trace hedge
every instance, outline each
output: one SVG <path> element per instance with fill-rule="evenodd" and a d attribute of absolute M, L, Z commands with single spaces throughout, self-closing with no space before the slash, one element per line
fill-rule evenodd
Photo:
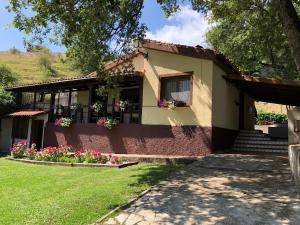
<path fill-rule="evenodd" d="M 287 124 L 288 120 L 287 115 L 279 113 L 269 112 L 259 111 L 257 114 L 257 118 L 256 123 L 260 125 L 269 124 Z"/>

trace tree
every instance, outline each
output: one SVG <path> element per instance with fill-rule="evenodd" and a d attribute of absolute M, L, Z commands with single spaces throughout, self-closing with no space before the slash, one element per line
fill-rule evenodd
<path fill-rule="evenodd" d="M 12 85 L 17 81 L 17 74 L 13 72 L 10 68 L 5 65 L 0 65 L 0 86 L 5 87 Z"/>
<path fill-rule="evenodd" d="M 4 65 L 0 65 L 0 118 L 4 115 L 11 111 L 11 110 L 14 105 L 14 98 L 9 92 L 5 91 L 5 87 L 6 87 L 15 83 L 17 79 L 17 75 L 11 71 L 8 67 Z"/>
<path fill-rule="evenodd" d="M 191 0 L 194 9 L 200 11 L 205 12 L 214 24 L 213 28 L 207 33 L 207 39 L 212 46 L 224 54 L 243 70 L 245 70 L 252 74 L 257 73 L 261 74 L 267 71 L 266 75 L 288 78 L 299 78 L 300 64 L 300 33 L 299 18 L 297 11 L 299 12 L 300 2 L 288 0 L 274 0 L 270 1 L 264 0 Z M 178 8 L 178 3 L 183 1 L 169 0 L 158 0 L 168 15 L 174 13 Z"/>
<path fill-rule="evenodd" d="M 77 66 L 81 68 L 83 72 L 88 72 L 101 69 L 105 61 L 113 55 L 119 56 L 131 50 L 132 46 L 130 44 L 132 40 L 141 38 L 145 30 L 145 26 L 139 22 L 143 5 L 143 0 L 91 0 L 57 1 L 27 0 L 10 0 L 7 9 L 15 13 L 16 15 L 13 21 L 14 26 L 32 37 L 27 43 L 31 43 L 40 44 L 44 38 L 48 37 L 53 41 L 67 47 L 67 55 L 72 58 L 77 62 Z M 26 16 L 29 9 L 34 13 Z"/>
<path fill-rule="evenodd" d="M 139 22 L 144 0 L 114 0 L 110 1 L 102 0 L 47 1 L 37 0 L 10 0 L 8 10 L 13 11 L 16 15 L 13 22 L 18 29 L 32 35 L 31 43 L 35 42 L 40 43 L 45 37 L 49 37 L 57 43 L 61 43 L 67 47 L 67 56 L 73 60 L 84 72 L 103 69 L 103 62 L 113 57 L 118 57 L 132 50 L 131 40 L 142 38 L 145 32 L 145 26 Z M 252 73 L 273 72 L 272 76 L 291 78 L 299 78 L 300 64 L 300 26 L 298 12 L 300 12 L 300 0 L 189 0 L 195 10 L 206 12 L 208 16 L 215 25 L 207 36 L 208 40 L 213 47 L 223 53 L 242 69 Z M 188 2 L 183 0 L 156 0 L 161 5 L 167 16 L 179 10 L 179 3 Z M 29 10 L 33 12 L 29 15 L 23 14 Z M 111 46 L 118 46 L 114 50 Z"/>

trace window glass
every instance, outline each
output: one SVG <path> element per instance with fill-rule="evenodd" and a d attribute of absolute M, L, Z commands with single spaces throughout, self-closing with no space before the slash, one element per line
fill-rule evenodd
<path fill-rule="evenodd" d="M 168 101 L 173 100 L 187 104 L 189 104 L 190 100 L 190 76 L 182 76 L 178 77 L 172 77 L 162 78 L 161 83 L 161 100 L 163 100 Z"/>

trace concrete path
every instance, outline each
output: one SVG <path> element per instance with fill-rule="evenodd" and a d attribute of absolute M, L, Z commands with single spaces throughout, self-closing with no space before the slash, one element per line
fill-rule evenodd
<path fill-rule="evenodd" d="M 288 166 L 288 161 L 277 157 L 262 157 L 234 155 L 212 155 L 190 165 L 183 171 L 176 175 L 170 180 L 144 196 L 114 218 L 109 219 L 103 224 L 123 224 L 128 225 L 141 224 L 198 224 L 257 225 L 268 224 L 272 225 L 287 224 L 300 225 L 300 201 L 294 198 L 296 195 L 295 190 L 291 183 L 291 177 Z"/>

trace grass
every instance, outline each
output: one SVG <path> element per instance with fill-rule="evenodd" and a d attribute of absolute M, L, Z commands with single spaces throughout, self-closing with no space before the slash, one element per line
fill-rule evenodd
<path fill-rule="evenodd" d="M 74 168 L 55 166 L 43 166 L 26 164 L 10 161 L 0 158 L 0 224 L 91 224 L 117 206 L 124 203 L 139 193 L 162 180 L 167 178 L 171 173 L 179 169 L 179 166 L 160 165 L 148 164 L 141 164 L 122 169 L 112 168 Z"/>
<path fill-rule="evenodd" d="M 71 69 L 67 63 L 62 63 L 57 54 L 54 54 L 54 57 L 52 65 L 54 69 L 58 72 L 57 76 L 53 77 L 47 76 L 47 74 L 40 66 L 38 62 L 39 61 L 39 57 L 38 53 L 24 53 L 24 52 L 17 54 L 13 54 L 9 52 L 0 52 L 0 64 L 3 64 L 9 67 L 14 72 L 19 75 L 18 80 L 18 84 L 23 84 L 34 83 L 52 79 L 57 79 L 71 77 L 75 77 L 81 74 L 79 73 L 81 72 Z"/>

